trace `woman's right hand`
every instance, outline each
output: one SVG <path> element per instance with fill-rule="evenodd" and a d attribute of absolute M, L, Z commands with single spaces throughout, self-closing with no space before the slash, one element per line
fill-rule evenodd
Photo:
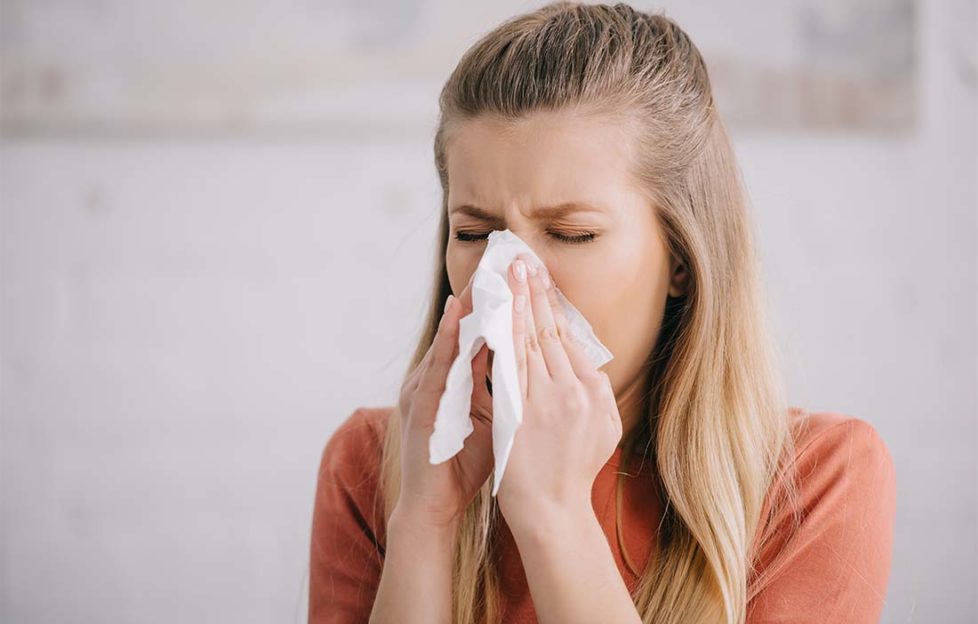
<path fill-rule="evenodd" d="M 447 461 L 433 466 L 429 460 L 429 439 L 434 429 L 435 417 L 450 367 L 458 354 L 459 320 L 471 311 L 471 279 L 457 299 L 451 297 L 442 317 L 435 337 L 426 355 L 405 381 L 401 389 L 398 406 L 401 419 L 401 486 L 394 512 L 410 521 L 445 527 L 456 526 L 464 510 L 491 474 L 494 466 L 492 447 L 492 399 L 486 387 L 488 347 L 484 344 L 472 361 L 473 391 L 470 414 L 474 430 L 465 440 L 463 449 Z"/>

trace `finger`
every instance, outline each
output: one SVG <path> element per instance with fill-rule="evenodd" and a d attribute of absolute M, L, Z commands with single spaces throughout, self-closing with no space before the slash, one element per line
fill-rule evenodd
<path fill-rule="evenodd" d="M 571 366 L 577 378 L 583 381 L 588 380 L 595 381 L 599 371 L 585 351 L 579 340 L 570 330 L 570 325 L 558 296 L 558 289 L 556 285 L 547 292 L 553 312 L 559 335 Z"/>
<path fill-rule="evenodd" d="M 456 299 L 450 296 L 446 309 L 439 323 L 438 329 L 433 341 L 430 358 L 426 369 L 422 372 L 418 387 L 418 392 L 427 392 L 441 394 L 444 390 L 448 372 L 453 361 L 457 347 L 461 307 Z"/>
<path fill-rule="evenodd" d="M 415 368 L 415 385 L 417 385 L 417 380 L 421 377 L 431 360 L 437 342 L 433 337 L 433 339 L 427 350 L 421 360 Z M 446 306 L 443 312 L 442 319 L 439 320 L 439 328 L 441 327 L 441 323 L 447 308 L 448 298 L 446 298 Z M 450 293 L 451 298 L 458 299 L 454 295 Z M 457 351 L 457 341 L 455 350 Z M 436 338 L 437 336 L 437 329 L 436 331 Z"/>
<path fill-rule="evenodd" d="M 477 415 L 490 416 L 492 408 L 492 397 L 489 393 L 486 383 L 489 350 L 487 344 L 483 344 L 472 361 L 473 394 L 472 399 L 472 404 L 478 413 Z"/>
<path fill-rule="evenodd" d="M 516 296 L 523 296 L 524 303 L 517 319 L 514 300 L 514 327 L 520 323 L 522 331 L 522 341 L 526 371 L 526 398 L 530 395 L 535 385 L 542 385 L 551 379 L 541 352 L 532 307 L 532 296 L 528 281 L 533 278 L 530 272 L 533 266 L 532 259 L 518 257 L 518 261 L 526 267 L 526 281 L 521 281 L 516 273 L 517 267 L 512 267 L 510 271 L 510 284 Z"/>
<path fill-rule="evenodd" d="M 551 378 L 563 381 L 577 379 L 558 333 L 551 298 L 548 291 L 552 290 L 553 283 L 545 266 L 541 264 L 535 273 L 531 273 L 528 282 L 531 295 L 530 302 L 536 331 L 537 341 L 540 346 L 540 353 Z"/>
<path fill-rule="evenodd" d="M 514 294 L 512 317 L 512 326 L 514 354 L 521 392 L 521 396 L 526 399 L 528 395 L 528 376 L 526 338 L 526 322 L 525 317 L 528 307 L 525 281 L 527 276 L 525 263 L 514 261 L 510 267 L 508 278 L 509 285 Z"/>
<path fill-rule="evenodd" d="M 414 394 L 419 386 L 420 381 L 423 377 L 431 361 L 433 352 L 435 351 L 437 342 L 434 338 L 422 358 L 414 368 L 405 384 L 403 388 L 403 392 L 410 396 Z M 454 342 L 453 352 L 451 357 L 452 363 L 457 356 L 459 350 L 457 338 Z M 460 317 L 465 315 L 464 311 Z M 445 312 L 448 311 L 446 306 Z M 444 318 L 444 312 L 442 318 Z"/>
<path fill-rule="evenodd" d="M 422 358 L 411 372 L 408 379 L 405 384 L 404 389 L 408 395 L 413 395 L 416 390 L 425 370 L 426 370 L 431 359 L 431 355 L 434 349 L 434 339 Z"/>
<path fill-rule="evenodd" d="M 422 380 L 426 378 L 428 369 L 433 357 L 440 343 L 438 339 L 439 331 L 436 331 L 436 334 L 421 360 L 410 374 L 402 389 L 401 397 L 412 397 L 417 393 Z M 445 323 L 445 313 L 449 311 L 447 305 L 453 297 L 449 297 L 446 301 L 446 306 L 439 322 L 439 330 Z M 457 339 L 453 341 L 456 344 L 453 350 L 453 361 L 458 350 Z M 405 413 L 401 415 L 407 420 L 408 414 Z"/>

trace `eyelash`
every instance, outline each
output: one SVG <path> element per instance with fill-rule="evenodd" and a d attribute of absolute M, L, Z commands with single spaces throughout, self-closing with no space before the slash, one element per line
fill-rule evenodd
<path fill-rule="evenodd" d="M 593 232 L 588 232 L 573 236 L 566 236 L 556 233 L 550 232 L 551 236 L 560 241 L 569 244 L 585 244 L 593 241 L 597 235 Z M 463 231 L 457 231 L 455 237 L 456 240 L 463 242 L 474 242 L 487 239 L 489 233 L 481 234 Z"/>

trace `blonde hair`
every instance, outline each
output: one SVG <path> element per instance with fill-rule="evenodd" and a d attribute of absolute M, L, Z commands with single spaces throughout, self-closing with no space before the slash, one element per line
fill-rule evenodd
<path fill-rule="evenodd" d="M 785 495 L 794 501 L 797 485 L 786 459 L 794 456 L 789 413 L 765 314 L 758 263 L 742 184 L 725 127 L 717 114 L 706 66 L 698 50 L 677 24 L 663 15 L 640 12 L 628 6 L 555 2 L 506 21 L 480 39 L 464 55 L 442 89 L 434 153 L 443 192 L 440 232 L 428 317 L 408 371 L 417 366 L 433 340 L 445 299 L 451 292 L 444 258 L 448 239 L 446 142 L 457 123 L 485 115 L 512 121 L 542 110 L 603 113 L 630 124 L 636 147 L 635 173 L 666 234 L 668 249 L 690 271 L 688 290 L 682 298 L 668 298 L 660 337 L 648 361 L 647 417 L 625 448 L 626 457 L 641 440 L 655 455 L 654 474 L 648 485 L 650 497 L 658 490 L 665 504 L 656 547 L 631 596 L 644 622 L 657 624 L 710 622 L 743 623 L 751 589 L 759 587 L 752 539 L 770 534 L 776 505 L 765 515 L 764 497 L 775 482 L 783 482 Z M 499 622 L 496 544 L 497 508 L 489 479 L 468 506 L 461 521 L 454 570 L 453 621 L 462 624 Z M 400 415 L 395 407 L 388 423 L 381 469 L 384 511 L 389 519 L 400 485 Z M 635 568 L 623 545 L 620 521 L 622 481 L 618 481 L 618 540 L 628 566 Z"/>

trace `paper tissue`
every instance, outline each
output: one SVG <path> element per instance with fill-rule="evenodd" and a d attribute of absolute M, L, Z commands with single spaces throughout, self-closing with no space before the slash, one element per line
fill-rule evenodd
<path fill-rule="evenodd" d="M 523 400 L 516 365 L 512 327 L 513 296 L 508 281 L 508 268 L 518 254 L 526 254 L 537 267 L 544 265 L 528 245 L 508 229 L 489 233 L 487 246 L 471 280 L 472 312 L 460 319 L 459 354 L 450 367 L 444 393 L 440 400 L 432 434 L 429 440 L 429 460 L 431 464 L 438 464 L 448 460 L 463 448 L 465 438 L 474 430 L 470 414 L 473 385 L 471 361 L 485 343 L 493 353 L 491 369 L 492 387 L 492 440 L 495 466 L 492 496 L 497 494 L 517 430 L 522 422 Z M 614 358 L 612 354 L 595 336 L 590 324 L 554 285 L 554 289 L 568 323 L 568 329 L 597 368 Z M 481 379 L 475 383 L 486 383 Z"/>

